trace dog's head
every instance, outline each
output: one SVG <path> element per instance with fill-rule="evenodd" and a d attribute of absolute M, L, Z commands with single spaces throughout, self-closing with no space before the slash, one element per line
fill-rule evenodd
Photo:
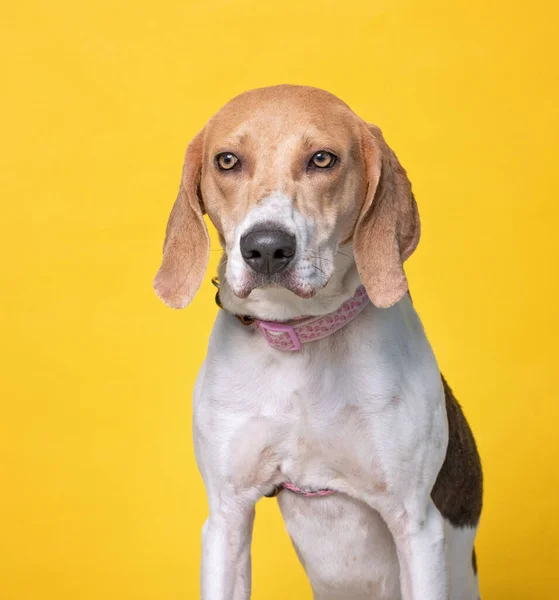
<path fill-rule="evenodd" d="M 379 307 L 387 307 L 398 301 L 408 289 L 402 263 L 413 253 L 419 239 L 420 229 L 417 208 L 406 173 L 376 127 L 365 123 L 343 102 L 329 93 L 318 89 L 298 86 L 277 86 L 247 92 L 233 99 L 220 110 L 194 139 L 187 150 L 179 193 L 168 221 L 162 264 L 154 282 L 155 291 L 165 303 L 174 308 L 183 308 L 192 300 L 204 276 L 209 255 L 209 239 L 203 217 L 206 212 L 219 233 L 226 258 L 226 279 L 235 297 L 246 298 L 255 288 L 282 287 L 302 298 L 310 298 L 328 283 L 335 269 L 335 258 L 341 245 L 351 244 L 359 274 L 373 303 Z"/>

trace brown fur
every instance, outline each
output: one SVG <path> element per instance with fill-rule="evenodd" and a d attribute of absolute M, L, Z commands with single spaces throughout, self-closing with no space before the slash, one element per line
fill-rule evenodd
<path fill-rule="evenodd" d="M 446 402 L 446 409 L 449 428 L 449 440 L 446 456 L 432 492 L 433 501 L 443 516 L 453 525 L 457 527 L 474 527 L 479 523 L 482 507 L 482 494 L 483 482 L 481 464 L 474 437 L 459 405 L 445 379 L 442 376 Z"/>

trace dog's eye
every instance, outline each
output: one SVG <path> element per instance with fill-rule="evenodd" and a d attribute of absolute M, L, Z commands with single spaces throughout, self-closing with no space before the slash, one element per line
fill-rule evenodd
<path fill-rule="evenodd" d="M 224 152 L 216 155 L 216 162 L 220 170 L 230 170 L 239 164 L 239 158 L 232 153 L 228 152 Z"/>
<path fill-rule="evenodd" d="M 319 151 L 314 154 L 311 159 L 309 166 L 314 167 L 323 168 L 327 168 L 331 167 L 336 163 L 337 157 L 330 152 L 326 151 Z"/>

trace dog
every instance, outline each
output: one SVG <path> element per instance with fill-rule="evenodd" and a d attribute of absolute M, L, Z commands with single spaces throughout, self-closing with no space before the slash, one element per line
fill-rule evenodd
<path fill-rule="evenodd" d="M 209 516 L 203 528 L 201 595 L 204 600 L 239 600 L 251 597 L 251 540 L 256 502 L 276 495 L 291 541 L 311 583 L 315 600 L 479 600 L 474 541 L 482 508 L 482 471 L 475 441 L 460 407 L 442 375 L 411 300 L 403 264 L 417 246 L 420 235 L 418 209 L 405 171 L 378 128 L 363 121 L 343 101 L 323 90 L 301 86 L 282 85 L 245 92 L 222 107 L 188 146 L 179 192 L 168 221 L 162 263 L 153 283 L 157 294 L 171 308 L 187 307 L 205 276 L 209 253 L 209 238 L 203 217 L 206 213 L 217 230 L 223 253 L 218 272 L 220 308 L 194 391 L 194 446 L 209 501 Z"/>

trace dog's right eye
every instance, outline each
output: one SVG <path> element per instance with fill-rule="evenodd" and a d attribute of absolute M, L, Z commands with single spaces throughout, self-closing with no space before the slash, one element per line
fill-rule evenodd
<path fill-rule="evenodd" d="M 240 163 L 238 157 L 232 153 L 228 152 L 224 152 L 217 155 L 215 160 L 217 165 L 220 170 L 230 170 L 239 165 Z"/>
<path fill-rule="evenodd" d="M 337 160 L 337 157 L 332 153 L 323 149 L 322 151 L 317 152 L 313 155 L 309 164 L 309 167 L 316 167 L 320 169 L 327 169 L 333 167 Z"/>

